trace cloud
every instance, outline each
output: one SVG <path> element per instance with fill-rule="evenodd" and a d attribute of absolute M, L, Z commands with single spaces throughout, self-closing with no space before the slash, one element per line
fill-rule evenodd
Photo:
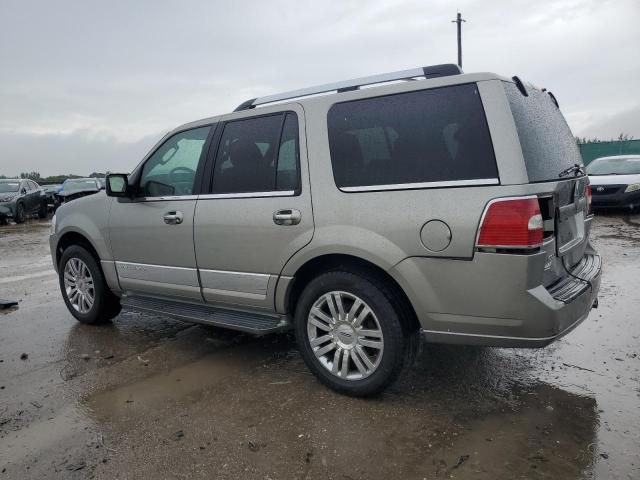
<path fill-rule="evenodd" d="M 612 138 L 617 138 L 621 133 L 633 136 L 636 139 L 640 139 L 640 104 L 632 108 L 620 112 L 604 113 L 602 118 L 589 118 L 590 122 L 581 130 L 581 136 L 594 137 L 605 140 Z"/>
<path fill-rule="evenodd" d="M 0 175 L 13 176 L 25 171 L 38 171 L 43 176 L 72 173 L 82 175 L 88 175 L 94 171 L 129 172 L 134 168 L 161 136 L 161 134 L 152 135 L 143 137 L 134 142 L 122 142 L 112 137 L 96 137 L 91 130 L 76 130 L 67 134 L 58 134 L 4 133 L 0 131 L 0 145 L 2 145 L 2 158 L 0 162 Z"/>
<path fill-rule="evenodd" d="M 633 108 L 640 76 L 640 65 L 633 61 L 640 39 L 637 19 L 640 15 L 640 3 L 635 0 L 542 0 L 533 4 L 528 0 L 461 0 L 454 6 L 447 0 L 388 0 L 300 2 L 292 0 L 275 0 L 268 2 L 192 0 L 187 2 L 141 1 L 88 2 L 81 0 L 45 2 L 25 1 L 0 3 L 0 172 L 10 168 L 9 157 L 18 155 L 25 162 L 24 169 L 55 173 L 91 166 L 88 171 L 109 169 L 113 161 L 119 169 L 142 158 L 141 145 L 184 122 L 227 112 L 248 98 L 317 84 L 424 65 L 456 62 L 455 26 L 451 22 L 458 6 L 467 20 L 463 27 L 464 63 L 465 71 L 492 71 L 509 76 L 516 75 L 553 91 L 576 134 L 583 135 L 587 127 L 599 136 L 618 128 L 640 137 L 632 117 L 614 118 L 616 114 Z"/>

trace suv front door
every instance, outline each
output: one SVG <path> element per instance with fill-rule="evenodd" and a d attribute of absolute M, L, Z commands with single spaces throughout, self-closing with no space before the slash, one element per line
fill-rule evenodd
<path fill-rule="evenodd" d="M 260 310 L 273 311 L 275 286 L 284 265 L 295 252 L 311 241 L 314 227 L 308 178 L 304 117 L 302 108 L 295 106 L 283 111 L 274 111 L 258 116 L 245 112 L 233 114 L 226 118 L 216 137 L 217 150 L 213 148 L 207 171 L 213 171 L 209 193 L 201 195 L 196 206 L 194 234 L 195 249 L 204 298 L 207 303 L 248 306 Z"/>
<path fill-rule="evenodd" d="M 193 245 L 193 219 L 201 173 L 213 127 L 209 125 L 176 133 L 163 142 L 148 158 L 131 177 L 135 194 L 133 198 L 115 198 L 111 206 L 109 222 L 109 236 L 121 288 L 128 294 L 151 294 L 158 296 L 176 297 L 198 302 L 202 302 Z"/>

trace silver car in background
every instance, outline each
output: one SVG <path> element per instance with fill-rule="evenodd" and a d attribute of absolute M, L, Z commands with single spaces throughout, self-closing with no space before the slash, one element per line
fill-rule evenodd
<path fill-rule="evenodd" d="M 622 155 L 616 156 L 602 157 L 594 160 L 586 167 L 592 187 L 594 209 L 621 209 L 632 210 L 640 208 L 640 155 Z"/>
<path fill-rule="evenodd" d="M 456 65 L 438 65 L 353 80 L 248 100 L 231 113 L 186 124 L 167 134 L 130 174 L 109 174 L 106 195 L 92 195 L 61 206 L 53 222 L 50 243 L 63 297 L 71 313 L 81 322 L 98 323 L 110 320 L 123 308 L 159 313 L 190 321 L 261 334 L 293 327 L 303 359 L 321 381 L 337 391 L 360 397 L 380 392 L 394 380 L 406 362 L 418 333 L 431 342 L 511 347 L 542 347 L 565 334 L 586 318 L 597 300 L 602 262 L 588 241 L 592 221 L 590 187 L 576 143 L 551 93 L 490 73 L 463 74 Z"/>

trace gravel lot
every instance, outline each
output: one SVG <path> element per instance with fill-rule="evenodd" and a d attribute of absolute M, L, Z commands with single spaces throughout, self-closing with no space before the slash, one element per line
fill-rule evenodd
<path fill-rule="evenodd" d="M 389 391 L 376 399 L 360 400 L 339 396 L 321 386 L 303 365 L 289 334 L 272 335 L 260 338 L 185 323 L 148 314 L 122 313 L 111 325 L 94 327 L 78 324 L 66 310 L 50 260 L 47 240 L 49 221 L 32 221 L 22 225 L 0 226 L 0 298 L 19 300 L 19 307 L 0 314 L 0 479 L 35 478 L 143 478 L 313 479 L 558 478 L 640 479 L 640 216 L 618 215 L 597 216 L 592 238 L 605 263 L 599 307 L 575 332 L 542 350 L 483 349 L 422 344 L 417 361 Z"/>

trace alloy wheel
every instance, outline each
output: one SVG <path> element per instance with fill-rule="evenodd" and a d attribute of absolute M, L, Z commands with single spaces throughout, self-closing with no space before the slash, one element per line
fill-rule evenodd
<path fill-rule="evenodd" d="M 321 296 L 311 307 L 307 320 L 307 333 L 312 351 L 321 365 L 335 376 L 347 380 L 360 380 L 373 374 L 380 364 L 384 349 L 384 336 L 377 317 L 369 305 L 356 295 L 342 291 L 331 291 Z"/>
<path fill-rule="evenodd" d="M 78 258 L 71 258 L 65 265 L 63 278 L 64 278 L 65 293 L 69 302 L 76 311 L 85 314 L 91 310 L 95 300 L 95 291 L 93 278 L 89 269 L 85 263 Z"/>

